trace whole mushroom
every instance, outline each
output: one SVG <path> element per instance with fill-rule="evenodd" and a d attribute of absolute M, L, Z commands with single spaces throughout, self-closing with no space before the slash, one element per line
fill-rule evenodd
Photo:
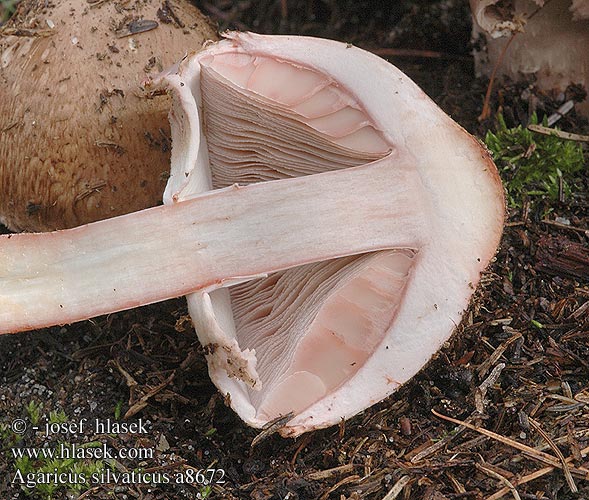
<path fill-rule="evenodd" d="M 337 423 L 380 401 L 417 373 L 448 338 L 458 324 L 483 271 L 494 254 L 502 232 L 504 209 L 503 189 L 488 151 L 437 107 L 406 75 L 376 56 L 344 43 L 303 37 L 229 33 L 226 39 L 186 58 L 158 79 L 171 89 L 175 101 L 170 115 L 173 144 L 171 174 L 165 193 L 166 205 L 68 230 L 45 234 L 0 236 L 0 334 L 68 322 L 186 294 L 197 332 L 207 354 L 211 378 L 244 421 L 257 428 L 287 416 L 282 435 L 294 435 Z"/>
<path fill-rule="evenodd" d="M 169 168 L 169 124 L 166 116 L 170 106 L 169 97 L 143 91 L 139 83 L 150 73 L 156 73 L 172 64 L 188 51 L 199 49 L 206 40 L 216 39 L 215 31 L 200 11 L 186 0 L 142 0 L 122 1 L 76 0 L 22 0 L 14 17 L 0 29 L 0 222 L 15 231 L 44 231 L 76 226 L 84 223 L 146 208 L 160 203 Z"/>

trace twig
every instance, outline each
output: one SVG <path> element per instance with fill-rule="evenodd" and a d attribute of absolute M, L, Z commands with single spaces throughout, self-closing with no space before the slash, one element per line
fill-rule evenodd
<path fill-rule="evenodd" d="M 175 378 L 175 374 L 173 371 L 168 378 L 158 385 L 152 388 L 137 401 L 129 408 L 124 416 L 124 420 L 130 418 L 136 414 L 148 405 L 149 399 L 156 395 L 169 385 Z"/>
<path fill-rule="evenodd" d="M 3 133 L 7 132 L 18 125 L 20 124 L 18 123 L 20 122 L 16 121 L 12 123 L 0 130 L 1 133 Z"/>
<path fill-rule="evenodd" d="M 452 485 L 456 493 L 462 494 L 466 493 L 466 489 L 462 483 L 449 471 L 445 471 L 444 475 L 448 478 Z"/>
<path fill-rule="evenodd" d="M 307 474 L 307 478 L 315 481 L 327 479 L 335 475 L 343 474 L 352 472 L 355 464 L 350 463 L 330 469 L 315 472 Z"/>
<path fill-rule="evenodd" d="M 184 23 L 180 20 L 175 12 L 169 2 L 169 0 L 165 0 L 164 2 L 164 6 L 167 12 L 172 19 L 176 24 L 178 27 L 183 28 L 185 27 Z"/>
<path fill-rule="evenodd" d="M 421 58 L 446 59 L 450 59 L 470 61 L 472 60 L 472 56 L 466 56 L 446 53 L 442 52 L 427 50 L 400 48 L 377 48 L 375 49 L 367 49 L 371 52 L 377 55 L 382 56 L 412 57 Z"/>
<path fill-rule="evenodd" d="M 571 98 L 563 104 L 557 109 L 555 113 L 551 114 L 547 119 L 548 127 L 553 125 L 574 108 L 574 102 Z"/>
<path fill-rule="evenodd" d="M 337 490 L 340 487 L 344 485 L 349 483 L 354 482 L 360 479 L 360 475 L 353 475 L 343 479 L 337 483 L 323 494 L 320 498 L 320 500 L 327 500 L 328 497 L 329 499 L 330 494 Z"/>
<path fill-rule="evenodd" d="M 90 8 L 93 8 L 109 1 L 111 0 L 87 0 L 88 5 L 89 3 Z"/>
<path fill-rule="evenodd" d="M 391 489 L 381 500 L 395 500 L 409 482 L 411 478 L 407 475 L 401 477 L 395 484 Z"/>
<path fill-rule="evenodd" d="M 562 468 L 565 478 L 570 489 L 573 493 L 577 493 L 578 489 L 571 474 L 569 467 L 564 456 L 558 447 L 553 441 L 550 437 L 542 428 L 539 423 L 532 418 L 528 416 L 528 420 L 531 425 L 542 437 L 546 441 L 550 447 L 558 457 L 562 464 Z"/>
<path fill-rule="evenodd" d="M 96 486 L 94 487 L 89 489 L 82 493 L 76 500 L 83 500 L 83 499 L 88 497 L 94 493 L 95 493 L 101 489 L 101 486 Z"/>
<path fill-rule="evenodd" d="M 302 439 L 300 444 L 297 448 L 290 462 L 292 468 L 293 467 L 294 468 L 296 464 L 296 460 L 298 456 L 305 446 L 307 446 L 311 440 L 311 437 L 314 435 L 310 433 L 307 433 Z"/>
<path fill-rule="evenodd" d="M 490 115 L 490 99 L 494 82 L 498 69 L 502 62 L 506 54 L 509 47 L 519 32 L 517 32 L 512 35 L 499 56 L 493 68 L 485 96 L 483 107 L 481 114 L 478 118 L 479 122 L 487 119 Z M 551 2 L 553 0 L 547 0 L 543 5 L 539 7 L 528 17 L 527 21 L 529 21 L 539 13 L 541 9 Z"/>
<path fill-rule="evenodd" d="M 216 17 L 222 20 L 226 23 L 234 26 L 238 29 L 242 31 L 249 31 L 250 29 L 247 25 L 233 18 L 234 16 L 229 15 L 214 5 L 207 2 L 202 2 L 202 8 L 206 10 Z"/>
<path fill-rule="evenodd" d="M 570 225 L 561 223 L 560 222 L 543 219 L 541 222 L 548 225 L 563 229 L 571 230 L 586 235 L 584 236 L 589 236 L 589 229 L 585 229 Z"/>
<path fill-rule="evenodd" d="M 467 427 L 463 425 L 459 425 L 450 433 L 443 438 L 433 444 L 425 449 L 418 453 L 410 459 L 410 462 L 414 464 L 431 455 L 441 449 L 452 440 L 460 435 Z M 470 421 L 472 417 L 469 417 L 466 422 Z"/>
<path fill-rule="evenodd" d="M 494 66 L 490 77 L 489 82 L 485 96 L 482 111 L 478 118 L 479 121 L 483 121 L 489 118 L 491 112 L 490 109 L 490 100 L 495 78 L 499 67 L 500 66 L 509 47 L 515 38 L 518 33 L 514 33 L 504 47 L 499 56 Z"/>
<path fill-rule="evenodd" d="M 562 139 L 574 141 L 579 142 L 589 142 L 589 135 L 584 135 L 567 132 L 556 129 L 535 124 L 530 124 L 526 127 L 530 130 L 537 133 L 550 136 L 553 135 L 558 137 Z"/>
<path fill-rule="evenodd" d="M 475 392 L 475 406 L 477 410 L 480 414 L 484 414 L 485 398 L 486 394 L 489 388 L 496 383 L 506 365 L 503 363 L 498 363 L 489 375 L 478 387 Z"/>
<path fill-rule="evenodd" d="M 515 341 L 522 337 L 522 335 L 519 331 L 511 330 L 515 333 L 508 339 L 498 346 L 488 359 L 479 365 L 477 372 L 478 372 L 479 377 L 483 377 L 487 372 L 491 366 L 499 360 L 499 359 L 509 347 Z"/>
<path fill-rule="evenodd" d="M 476 468 L 487 475 L 496 479 L 502 482 L 505 486 L 512 494 L 515 500 L 521 500 L 521 498 L 515 487 L 507 478 L 495 471 L 491 469 L 486 467 L 482 464 L 475 464 Z"/>
<path fill-rule="evenodd" d="M 356 455 L 366 443 L 370 437 L 366 436 L 365 437 L 361 439 L 354 449 L 349 455 L 350 459 L 353 459 Z"/>
<path fill-rule="evenodd" d="M 531 458 L 538 461 L 557 468 L 562 469 L 562 464 L 558 459 L 547 453 L 541 452 L 533 448 L 514 440 L 493 432 L 453 418 L 439 413 L 432 409 L 432 413 L 436 416 L 444 420 L 457 424 L 462 425 L 469 429 L 480 433 L 521 451 Z M 570 471 L 584 479 L 589 479 L 589 469 L 582 467 L 578 468 L 571 468 Z"/>
<path fill-rule="evenodd" d="M 8 36 L 27 37 L 47 37 L 52 36 L 57 32 L 50 29 L 41 29 L 37 30 L 31 29 L 7 28 L 2 31 L 2 35 Z"/>
<path fill-rule="evenodd" d="M 116 359 L 108 363 L 114 365 L 121 374 L 125 380 L 128 387 L 131 388 L 138 386 L 138 384 L 134 377 L 127 372 L 121 365 L 118 359 Z"/>
<path fill-rule="evenodd" d="M 518 485 L 524 484 L 534 480 L 552 472 L 555 470 L 555 467 L 550 466 L 538 470 L 534 472 L 524 476 L 514 482 Z M 499 500 L 509 492 L 509 488 L 504 487 L 486 499 L 487 500 Z M 582 457 L 585 457 L 589 452 L 589 447 L 588 447 L 580 451 Z M 567 464 L 573 461 L 573 457 L 568 457 L 566 460 Z"/>

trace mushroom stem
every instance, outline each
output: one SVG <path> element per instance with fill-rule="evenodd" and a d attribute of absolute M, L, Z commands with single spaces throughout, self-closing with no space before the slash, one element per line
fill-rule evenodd
<path fill-rule="evenodd" d="M 423 189 L 411 156 L 394 152 L 380 160 L 363 166 L 296 178 L 228 188 L 210 192 L 170 206 L 161 206 L 72 229 L 42 234 L 7 235 L 0 237 L 0 334 L 67 323 L 187 294 L 197 290 L 211 290 L 275 271 L 333 258 L 392 248 L 418 248 L 423 246 L 424 222 L 419 215 L 427 212 L 416 208 L 415 194 Z"/>

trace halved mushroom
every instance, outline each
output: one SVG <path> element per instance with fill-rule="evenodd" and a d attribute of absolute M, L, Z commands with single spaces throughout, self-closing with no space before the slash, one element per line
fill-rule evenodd
<path fill-rule="evenodd" d="M 507 2 L 499 0 L 469 0 L 474 19 L 473 28 L 473 38 L 476 44 L 475 59 L 477 73 L 489 76 L 496 65 L 498 75 L 508 75 L 514 82 L 526 78 L 535 77 L 535 83 L 540 89 L 547 90 L 555 89 L 563 91 L 571 84 L 589 85 L 589 0 L 518 0 Z M 589 114 L 589 101 L 585 101 L 576 107 L 585 114 Z M 513 34 L 518 35 L 511 41 Z M 485 43 L 480 43 L 481 36 Z"/>
<path fill-rule="evenodd" d="M 232 33 L 224 40 L 188 57 L 161 78 L 173 89 L 174 105 L 171 114 L 173 146 L 171 175 L 165 194 L 166 206 L 48 235 L 18 235 L 0 240 L 0 324 L 5 332 L 74 320 L 192 292 L 188 303 L 201 342 L 206 349 L 211 377 L 243 420 L 256 428 L 292 411 L 293 417 L 280 432 L 288 436 L 340 422 L 389 395 L 423 366 L 455 329 L 483 270 L 495 252 L 503 227 L 503 191 L 496 169 L 484 147 L 441 111 L 406 75 L 376 56 L 342 43 L 303 37 L 277 37 Z"/>

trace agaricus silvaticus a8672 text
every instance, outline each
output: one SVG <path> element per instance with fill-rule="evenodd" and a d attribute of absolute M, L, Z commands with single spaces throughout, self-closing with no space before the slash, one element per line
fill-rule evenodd
<path fill-rule="evenodd" d="M 200 49 L 205 40 L 218 39 L 215 31 L 198 9 L 187 0 L 132 0 L 128 1 L 66 0 L 22 0 L 13 18 L 0 29 L 0 222 L 14 231 L 45 231 L 71 227 L 157 205 L 161 200 L 169 169 L 169 125 L 166 118 L 170 105 L 169 99 L 142 91 L 140 84 L 150 72 L 159 72 L 173 64 L 188 51 Z"/>
<path fill-rule="evenodd" d="M 245 422 L 258 428 L 283 415 L 293 416 L 280 431 L 286 437 L 337 423 L 381 400 L 413 376 L 451 335 L 500 240 L 504 211 L 503 190 L 496 169 L 484 147 L 447 116 L 404 74 L 378 57 L 344 43 L 304 37 L 229 33 L 224 40 L 186 58 L 152 84 L 171 88 L 172 166 L 163 206 L 55 233 L 3 236 L 0 241 L 0 327 L 4 333 L 68 322 L 186 294 L 199 338 L 206 351 L 211 378 Z"/>

